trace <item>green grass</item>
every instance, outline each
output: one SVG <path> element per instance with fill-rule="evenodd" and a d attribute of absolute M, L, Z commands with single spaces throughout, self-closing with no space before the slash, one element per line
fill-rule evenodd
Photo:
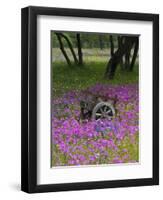
<path fill-rule="evenodd" d="M 107 62 L 103 62 L 94 58 L 95 62 L 88 60 L 85 65 L 81 66 L 74 66 L 76 65 L 69 66 L 63 62 L 54 62 L 52 65 L 52 81 L 53 95 L 58 96 L 65 93 L 66 92 L 72 90 L 79 90 L 84 89 L 97 83 L 110 84 L 124 84 L 137 83 L 138 81 L 138 66 L 135 66 L 133 72 L 125 72 L 121 71 L 120 67 L 117 68 L 116 74 L 113 80 L 110 80 L 104 79 L 104 74 L 106 67 Z"/>

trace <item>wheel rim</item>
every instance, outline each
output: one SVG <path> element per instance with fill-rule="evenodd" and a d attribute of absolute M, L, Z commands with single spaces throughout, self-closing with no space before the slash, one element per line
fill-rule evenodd
<path fill-rule="evenodd" d="M 92 117 L 92 119 L 98 120 L 101 119 L 106 119 L 110 120 L 114 117 L 115 113 L 115 109 L 114 108 L 110 103 L 106 102 L 100 102 L 102 103 L 98 103 L 93 110 Z"/>

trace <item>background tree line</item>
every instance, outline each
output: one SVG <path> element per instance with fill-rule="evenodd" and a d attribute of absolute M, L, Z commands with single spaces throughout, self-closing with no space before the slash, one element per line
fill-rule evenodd
<path fill-rule="evenodd" d="M 82 42 L 82 46 L 84 49 L 91 48 L 99 48 L 101 49 L 106 48 L 110 48 L 109 39 L 110 38 L 109 34 L 104 34 L 92 33 L 94 34 L 86 33 L 80 33 L 81 38 Z M 77 44 L 76 35 L 78 33 L 69 32 L 63 33 L 70 39 L 72 43 L 74 48 L 77 48 Z M 54 48 L 59 47 L 60 47 L 59 42 L 56 36 L 56 34 L 57 33 L 53 32 L 52 37 L 52 44 Z M 64 47 L 68 47 L 68 45 L 66 41 L 63 41 Z M 115 44 L 117 47 L 116 37 L 113 36 L 113 39 L 116 44 Z"/>

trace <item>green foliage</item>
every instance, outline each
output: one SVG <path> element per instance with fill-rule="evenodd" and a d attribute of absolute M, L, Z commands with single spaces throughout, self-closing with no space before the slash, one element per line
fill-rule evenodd
<path fill-rule="evenodd" d="M 101 48 L 101 49 L 105 48 L 109 48 L 110 46 L 110 42 L 109 40 L 110 34 L 94 33 L 80 33 L 81 37 L 81 41 L 83 49 L 84 48 Z M 65 35 L 68 36 L 68 37 L 72 43 L 74 48 L 78 47 L 77 46 L 77 42 L 76 37 L 77 32 L 61 32 Z M 55 32 L 52 32 L 52 47 L 54 48 L 59 47 L 59 45 Z M 115 43 L 115 46 L 117 46 L 117 36 L 115 35 L 114 34 L 113 39 Z M 64 47 L 68 47 L 68 46 L 65 40 L 63 40 Z"/>

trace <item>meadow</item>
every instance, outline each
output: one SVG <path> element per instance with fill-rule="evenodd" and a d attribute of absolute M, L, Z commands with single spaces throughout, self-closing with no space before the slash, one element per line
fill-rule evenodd
<path fill-rule="evenodd" d="M 138 63 L 135 65 L 133 73 L 122 71 L 120 65 L 118 68 L 115 76 L 113 80 L 104 79 L 104 73 L 109 55 L 107 54 L 108 50 L 87 49 L 83 50 L 85 59 L 83 66 L 75 66 L 77 65 L 67 66 L 63 58 L 59 53 L 59 49 L 53 49 L 52 55 L 53 53 L 52 74 L 52 139 L 51 164 L 53 167 L 58 166 L 90 165 L 124 163 L 134 163 L 139 161 L 139 104 L 138 75 Z M 85 99 L 85 93 L 89 93 L 94 96 L 102 95 L 107 99 L 117 97 L 117 101 L 115 106 L 116 114 L 112 120 L 101 119 L 99 120 L 80 120 L 80 113 L 81 111 L 80 102 Z"/>

